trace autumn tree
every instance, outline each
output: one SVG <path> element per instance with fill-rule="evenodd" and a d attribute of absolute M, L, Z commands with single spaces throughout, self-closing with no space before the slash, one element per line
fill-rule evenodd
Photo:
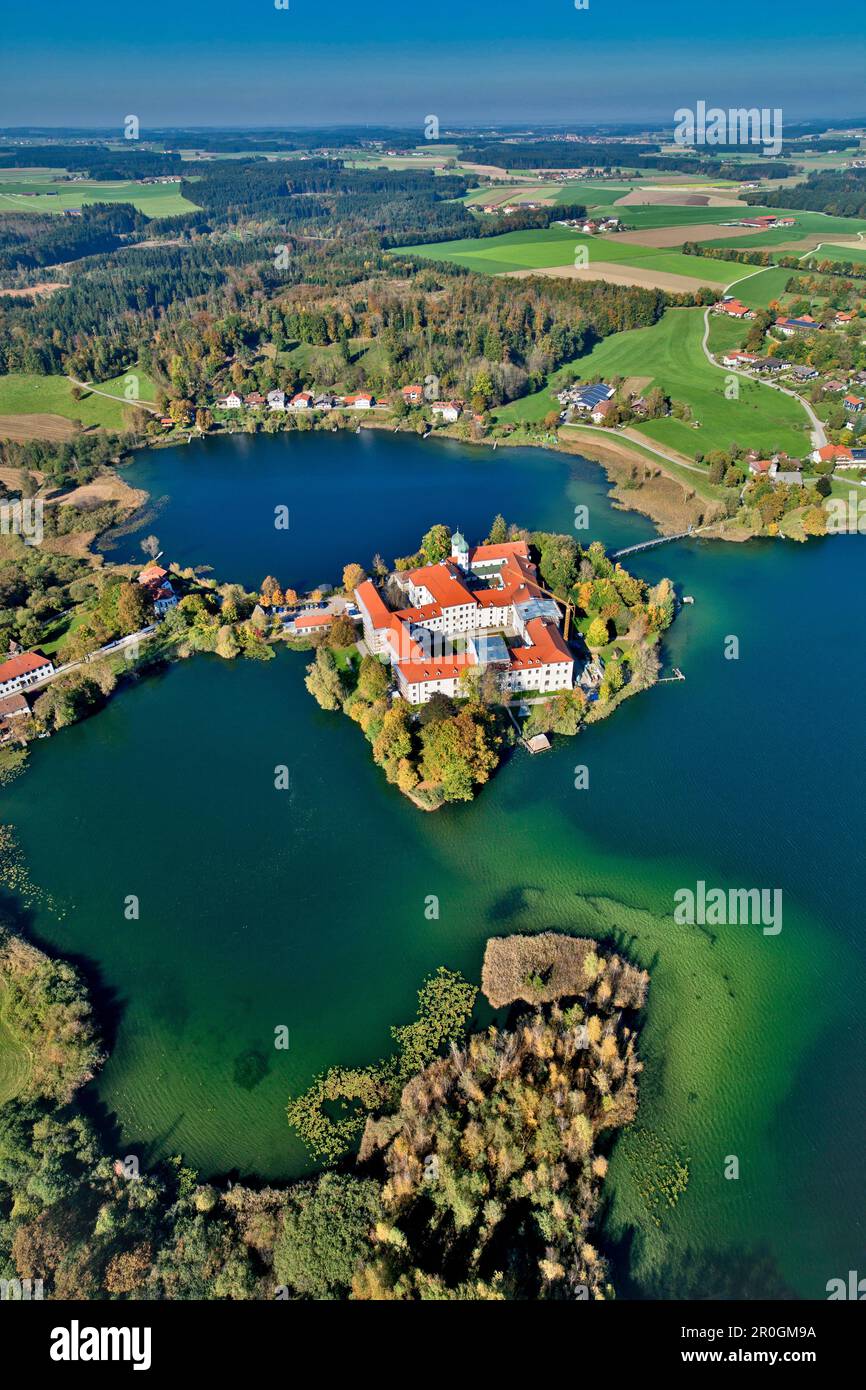
<path fill-rule="evenodd" d="M 353 562 L 346 565 L 343 571 L 343 589 L 347 594 L 352 595 L 359 586 L 366 578 L 366 573 L 361 565 Z"/>

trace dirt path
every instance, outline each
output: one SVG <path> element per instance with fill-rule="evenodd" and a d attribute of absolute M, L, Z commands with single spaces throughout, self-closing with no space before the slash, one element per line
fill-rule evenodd
<path fill-rule="evenodd" d="M 156 416 L 160 416 L 161 412 L 152 404 L 139 399 L 128 401 L 124 398 L 102 390 L 90 384 L 68 376 L 67 379 L 71 384 L 89 392 L 124 405 L 141 408 Z"/>

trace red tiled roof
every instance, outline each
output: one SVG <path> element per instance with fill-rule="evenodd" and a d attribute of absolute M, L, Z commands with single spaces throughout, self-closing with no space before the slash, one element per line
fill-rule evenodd
<path fill-rule="evenodd" d="M 374 584 L 369 580 L 365 580 L 355 590 L 355 598 L 359 606 L 368 613 L 374 629 L 386 628 L 390 625 L 391 611 L 387 608 Z"/>
<path fill-rule="evenodd" d="M 28 652 L 13 656 L 0 666 L 0 683 L 4 683 L 17 677 L 31 673 L 52 664 L 49 659 L 38 653 Z"/>
<path fill-rule="evenodd" d="M 7 716 L 13 717 L 17 715 L 26 714 L 30 715 L 30 708 L 24 696 L 20 694 L 14 694 L 0 699 L 0 718 Z"/>
<path fill-rule="evenodd" d="M 830 461 L 836 459 L 843 459 L 850 460 L 852 457 L 851 451 L 848 447 L 839 445 L 828 444 L 818 450 L 819 458 L 823 461 Z"/>
<path fill-rule="evenodd" d="M 537 617 L 527 624 L 527 632 L 533 645 L 529 647 L 516 648 L 511 651 L 512 665 L 515 669 L 524 669 L 543 664 L 569 662 L 573 661 L 573 656 L 555 624 Z"/>
<path fill-rule="evenodd" d="M 334 613 L 329 613 L 313 612 L 315 613 L 305 614 L 297 618 L 295 624 L 296 629 L 321 627 L 329 625 L 334 621 L 335 617 Z"/>

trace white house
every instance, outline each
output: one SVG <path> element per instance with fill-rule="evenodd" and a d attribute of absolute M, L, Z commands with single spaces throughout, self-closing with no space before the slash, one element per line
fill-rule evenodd
<path fill-rule="evenodd" d="M 238 392 L 232 390 L 228 395 L 218 398 L 216 402 L 217 408 L 224 409 L 241 409 L 243 405 L 243 399 Z"/>
<path fill-rule="evenodd" d="M 286 401 L 285 392 L 279 389 L 275 389 L 268 392 L 267 401 L 269 410 L 274 411 L 285 411 L 286 407 Z"/>
<path fill-rule="evenodd" d="M 42 678 L 54 673 L 55 667 L 52 661 L 38 652 L 27 652 L 12 656 L 0 666 L 0 698 L 13 695 L 29 687 Z"/>
<path fill-rule="evenodd" d="M 355 395 L 349 395 L 344 398 L 344 405 L 350 409 L 363 410 L 367 410 L 372 408 L 374 401 L 374 397 L 368 394 L 362 393 Z"/>
<path fill-rule="evenodd" d="M 434 416 L 438 416 L 447 423 L 454 423 L 459 419 L 462 412 L 462 408 L 460 404 L 456 402 L 437 402 L 432 405 L 431 412 Z"/>

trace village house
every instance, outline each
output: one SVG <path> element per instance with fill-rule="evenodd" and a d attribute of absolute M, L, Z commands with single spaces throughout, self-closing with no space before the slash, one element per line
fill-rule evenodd
<path fill-rule="evenodd" d="M 217 398 L 215 403 L 217 408 L 224 409 L 240 409 L 243 405 L 243 399 L 237 391 L 232 391 L 225 396 Z"/>
<path fill-rule="evenodd" d="M 834 321 L 834 326 L 841 327 L 845 326 L 850 323 L 855 319 L 856 315 L 853 311 L 840 311 L 835 314 Z"/>
<path fill-rule="evenodd" d="M 374 403 L 374 398 L 371 394 L 361 393 L 359 394 L 346 396 L 344 399 L 344 404 L 348 409 L 363 410 L 368 410 L 372 408 Z"/>
<path fill-rule="evenodd" d="M 399 694 L 411 704 L 425 704 L 436 692 L 455 697 L 461 695 L 460 673 L 471 667 L 496 669 L 504 689 L 547 691 L 570 689 L 573 685 L 574 658 L 560 631 L 560 616 L 557 604 L 543 593 L 525 541 L 470 547 L 459 531 L 453 535 L 451 559 L 395 575 L 395 581 L 407 599 L 407 606 L 396 611 L 388 609 L 372 581 L 364 581 L 355 592 L 368 650 L 390 659 Z"/>
<path fill-rule="evenodd" d="M 847 446 L 828 444 L 813 451 L 812 458 L 815 463 L 827 462 L 838 464 L 852 462 L 852 452 Z"/>
<path fill-rule="evenodd" d="M 334 408 L 337 399 L 329 393 L 325 393 L 316 397 L 314 401 L 314 409 L 327 412 Z"/>
<path fill-rule="evenodd" d="M 286 399 L 285 392 L 279 389 L 274 389 L 268 392 L 267 399 L 268 408 L 272 411 L 285 411 L 286 407 Z"/>
<path fill-rule="evenodd" d="M 598 403 L 591 411 L 590 418 L 597 424 L 602 424 L 606 419 L 612 409 L 614 404 L 612 400 L 605 400 Z"/>
<path fill-rule="evenodd" d="M 411 385 L 401 388 L 401 394 L 404 400 L 407 405 L 416 406 L 423 404 L 424 398 L 424 390 L 422 386 L 418 385 Z"/>
<path fill-rule="evenodd" d="M 266 404 L 266 398 L 259 391 L 255 391 L 248 394 L 244 399 L 244 403 L 247 408 L 253 409 L 257 409 Z"/>
<path fill-rule="evenodd" d="M 178 604 L 178 598 L 174 591 L 166 570 L 159 565 L 153 564 L 144 569 L 138 576 L 138 583 L 147 590 L 153 602 L 156 615 L 161 618 L 172 608 Z"/>
<path fill-rule="evenodd" d="M 792 376 L 797 382 L 803 382 L 815 379 L 820 375 L 816 369 L 808 365 L 797 365 L 793 367 Z"/>
<path fill-rule="evenodd" d="M 743 368 L 752 366 L 759 360 L 757 354 L 747 352 L 737 349 L 725 353 L 721 360 L 723 365 Z"/>
<path fill-rule="evenodd" d="M 843 401 L 843 405 L 849 413 L 858 414 L 862 411 L 866 403 L 863 399 L 852 394 L 846 394 Z"/>
<path fill-rule="evenodd" d="M 313 397 L 311 393 L 307 391 L 303 391 L 294 395 L 289 404 L 289 408 L 294 411 L 305 411 L 313 408 Z"/>
<path fill-rule="evenodd" d="M 25 697 L 19 693 L 0 698 L 0 744 L 7 743 L 17 736 L 23 734 L 24 722 L 32 718 L 32 713 Z"/>
<path fill-rule="evenodd" d="M 447 423 L 454 423 L 459 419 L 462 412 L 462 406 L 457 402 L 435 402 L 431 408 L 431 413 L 440 418 Z"/>
<path fill-rule="evenodd" d="M 55 670 L 54 663 L 40 652 L 25 652 L 14 655 L 0 665 L 0 698 L 14 695 L 29 687 L 46 676 L 52 675 Z"/>
<path fill-rule="evenodd" d="M 757 358 L 752 365 L 752 369 L 758 373 L 767 374 L 774 374 L 784 369 L 787 364 L 781 359 L 775 357 Z"/>
<path fill-rule="evenodd" d="M 749 308 L 736 299 L 726 297 L 721 301 L 713 305 L 713 311 L 737 319 L 750 319 L 754 317 L 754 312 Z"/>

